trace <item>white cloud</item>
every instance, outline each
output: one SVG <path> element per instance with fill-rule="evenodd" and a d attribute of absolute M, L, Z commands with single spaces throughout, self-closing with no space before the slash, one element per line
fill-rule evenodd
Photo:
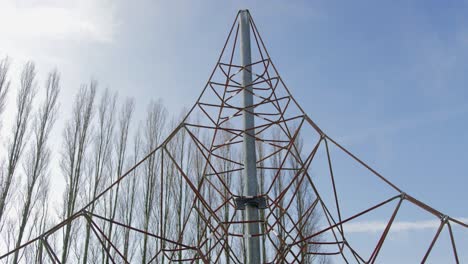
<path fill-rule="evenodd" d="M 102 4 L 102 1 L 79 1 L 80 5 L 52 4 L 46 4 L 41 6 L 33 5 L 21 5 L 14 1 L 8 0 L 0 2 L 0 39 L 23 40 L 39 38 L 58 39 L 75 39 L 100 42 L 108 42 L 112 40 L 114 31 L 114 20 L 111 6 Z"/>
<path fill-rule="evenodd" d="M 393 223 L 390 229 L 390 232 L 401 232 L 414 231 L 428 229 L 434 229 L 438 228 L 440 224 L 440 220 L 435 219 L 435 220 L 409 221 L 397 221 Z M 364 222 L 359 222 L 344 224 L 344 229 L 346 233 L 369 233 L 382 232 L 386 227 L 388 222 L 384 221 L 362 221 Z M 468 222 L 468 218 L 457 218 L 457 220 L 467 223 Z"/>

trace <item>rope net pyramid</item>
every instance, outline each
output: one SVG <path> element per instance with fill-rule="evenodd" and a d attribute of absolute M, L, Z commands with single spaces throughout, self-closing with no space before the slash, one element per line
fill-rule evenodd
<path fill-rule="evenodd" d="M 457 248 L 457 241 L 465 239 L 468 225 L 448 216 L 407 194 L 323 132 L 301 108 L 291 94 L 279 75 L 251 18 L 250 25 L 252 36 L 252 64 L 243 68 L 239 62 L 239 14 L 232 26 L 217 63 L 202 93 L 185 118 L 166 139 L 155 138 L 152 150 L 124 174 L 81 209 L 46 232 L 2 256 L 0 261 L 8 261 L 9 254 L 19 250 L 29 254 L 42 254 L 45 263 L 61 263 L 64 253 L 70 263 L 78 263 L 80 256 L 64 252 L 61 245 L 68 225 L 79 236 L 84 234 L 86 225 L 90 227 L 90 254 L 95 254 L 111 263 L 163 263 L 167 262 L 200 263 L 245 263 L 245 204 L 255 204 L 259 209 L 260 233 L 252 235 L 260 239 L 263 263 L 379 263 L 379 258 L 409 250 L 415 257 L 408 262 L 429 262 L 440 253 L 447 262 L 459 263 L 467 260 L 466 249 Z M 242 126 L 243 101 L 240 74 L 244 70 L 252 71 L 254 104 L 250 111 L 255 117 L 255 127 L 252 132 L 257 146 L 257 169 L 259 196 L 247 198 L 243 193 L 243 173 L 242 144 L 244 133 Z M 416 241 L 424 250 L 408 249 L 408 245 L 397 246 L 391 237 L 406 219 L 429 219 L 437 222 L 437 226 L 424 241 Z M 363 223 L 372 224 L 375 219 L 385 219 L 370 237 L 360 235 L 359 230 Z M 129 201 L 151 201 L 137 211 L 128 213 L 125 208 Z M 119 209 L 111 218 L 104 208 L 113 201 Z M 132 196 L 126 195 L 131 188 L 142 188 Z M 145 216 L 146 221 L 134 221 L 136 214 Z M 78 239 L 71 247 L 81 247 L 83 242 Z M 196 151 L 186 151 L 189 146 Z M 147 250 L 142 254 L 142 246 Z"/>

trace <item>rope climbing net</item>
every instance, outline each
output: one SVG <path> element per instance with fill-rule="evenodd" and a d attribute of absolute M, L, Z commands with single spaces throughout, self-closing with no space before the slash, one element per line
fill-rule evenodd
<path fill-rule="evenodd" d="M 300 107 L 279 75 L 251 18 L 250 25 L 252 36 L 252 64 L 242 67 L 237 61 L 239 49 L 239 25 L 237 16 L 232 26 L 217 63 L 201 95 L 183 120 L 169 136 L 91 201 L 48 231 L 1 256 L 0 260 L 7 261 L 12 252 L 29 250 L 33 254 L 44 254 L 48 262 L 61 263 L 63 251 L 60 243 L 63 239 L 65 227 L 72 225 L 78 235 L 82 234 L 85 226 L 89 226 L 92 234 L 90 243 L 103 252 L 111 263 L 141 262 L 146 263 L 180 262 L 195 263 L 245 263 L 245 225 L 252 222 L 244 220 L 245 204 L 259 207 L 260 219 L 255 221 L 260 227 L 260 233 L 252 235 L 260 238 L 263 263 L 306 263 L 314 261 L 324 261 L 328 258 L 345 263 L 376 263 L 380 255 L 386 253 L 385 248 L 397 220 L 406 213 L 413 217 L 415 211 L 433 218 L 438 224 L 428 242 L 418 241 L 426 247 L 424 251 L 414 252 L 421 263 L 430 260 L 433 249 L 440 242 L 442 234 L 447 234 L 448 252 L 445 256 L 458 264 L 462 260 L 457 243 L 457 231 L 466 234 L 468 225 L 441 212 L 407 194 L 326 134 Z M 252 130 L 257 146 L 257 173 L 259 180 L 259 195 L 254 197 L 243 195 L 243 176 L 242 142 L 245 131 L 242 126 L 242 113 L 249 110 L 255 117 L 255 126 Z M 255 104 L 249 109 L 243 108 L 240 71 L 249 70 L 253 74 L 252 89 Z M 356 224 L 382 218 L 386 221 L 375 233 L 375 239 L 364 240 L 356 235 Z M 145 200 L 150 202 L 136 212 L 124 213 L 129 200 Z M 128 186 L 147 186 L 130 197 L 123 194 L 114 200 L 115 192 L 124 192 Z M 117 213 L 111 217 L 105 210 L 106 204 L 113 201 L 117 203 Z M 143 214 L 148 221 L 132 221 L 132 214 Z M 180 146 L 191 145 L 196 151 L 186 152 Z M 128 245 L 126 238 L 141 242 Z M 140 255 L 141 247 L 145 247 L 145 256 Z"/>

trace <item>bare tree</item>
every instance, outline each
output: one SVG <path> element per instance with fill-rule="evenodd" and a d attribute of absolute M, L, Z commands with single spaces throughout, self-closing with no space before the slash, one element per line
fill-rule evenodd
<path fill-rule="evenodd" d="M 64 140 L 64 147 L 61 160 L 61 168 L 66 181 L 66 189 L 64 195 L 64 202 L 62 216 L 65 219 L 69 218 L 74 213 L 77 202 L 78 195 L 81 187 L 85 153 L 90 143 L 89 133 L 94 110 L 94 102 L 96 91 L 96 82 L 92 81 L 89 85 L 83 85 L 76 96 L 74 101 L 71 119 L 66 122 L 63 136 Z M 66 263 L 69 254 L 72 226 L 69 222 L 64 228 L 61 263 Z"/>
<path fill-rule="evenodd" d="M 112 181 L 118 180 L 116 179 L 123 174 L 124 166 L 126 162 L 127 158 L 127 149 L 130 125 L 133 113 L 134 107 L 134 103 L 133 99 L 127 99 L 120 110 L 120 113 L 118 121 L 118 127 L 117 134 L 114 140 L 115 144 L 114 155 L 115 159 L 116 173 L 114 173 L 115 177 L 111 177 Z M 118 207 L 117 204 L 119 197 L 120 186 L 120 182 L 116 185 L 115 191 L 113 188 L 110 192 L 109 206 L 110 218 L 112 221 L 115 219 Z M 112 238 L 113 232 L 113 225 L 111 221 L 108 228 L 107 233 L 109 240 L 113 239 Z M 107 251 L 110 251 L 111 246 L 108 242 Z M 110 259 L 107 255 L 106 262 L 108 264 Z"/>
<path fill-rule="evenodd" d="M 43 234 L 50 225 L 49 209 L 48 211 L 49 203 L 48 197 L 50 188 L 44 188 L 43 192 L 41 192 L 41 196 L 39 198 L 38 213 L 39 217 L 33 219 L 36 221 L 37 229 L 37 234 Z M 36 254 L 35 256 L 34 263 L 43 263 L 45 262 L 44 247 L 43 243 L 37 243 L 35 249 Z M 44 186 L 49 186 L 49 178 L 44 179 Z"/>
<path fill-rule="evenodd" d="M 24 169 L 26 177 L 26 181 L 24 193 L 25 199 L 20 219 L 20 223 L 15 247 L 20 247 L 31 212 L 40 200 L 39 197 L 45 192 L 47 192 L 47 180 L 46 176 L 50 161 L 51 150 L 48 146 L 49 135 L 56 118 L 57 106 L 57 99 L 59 92 L 59 75 L 57 71 L 54 71 L 49 74 L 46 84 L 45 93 L 45 99 L 34 118 L 33 129 L 33 141 L 24 163 Z M 18 255 L 19 251 L 16 251 L 13 259 L 13 263 L 18 262 Z"/>
<path fill-rule="evenodd" d="M 298 230 L 302 235 L 301 239 L 311 235 L 318 231 L 318 226 L 319 216 L 314 209 L 316 204 L 315 202 L 317 198 L 306 178 L 308 173 L 302 169 L 304 165 L 302 157 L 303 153 L 303 147 L 304 145 L 302 136 L 300 132 L 298 132 L 293 143 L 292 152 L 288 157 L 290 167 L 292 168 L 291 173 L 291 179 L 296 173 L 300 173 L 298 177 L 294 181 L 293 185 L 296 191 L 295 206 L 296 215 L 298 220 L 297 226 Z M 313 263 L 315 260 L 321 263 L 325 263 L 326 257 L 312 254 L 308 254 L 308 252 L 319 252 L 320 245 L 318 244 L 307 243 L 311 241 L 304 241 L 301 245 L 302 248 L 301 253 L 301 258 L 304 263 Z M 317 242 L 320 238 L 315 236 L 313 241 Z"/>
<path fill-rule="evenodd" d="M 165 207 L 161 208 L 162 218 L 160 221 L 162 236 L 176 240 L 178 239 L 174 234 L 180 234 L 179 232 L 181 224 L 180 225 L 181 204 L 178 204 L 179 190 L 182 190 L 182 186 L 178 186 L 181 182 L 178 181 L 179 177 L 177 169 L 171 161 L 169 161 L 169 157 L 163 153 L 163 159 L 165 159 L 165 163 L 161 162 L 161 165 L 164 166 L 164 174 L 161 185 L 162 185 L 163 199 Z M 167 150 L 174 159 L 178 161 L 183 160 L 181 148 L 182 138 L 185 131 L 179 130 L 172 138 L 171 142 L 166 147 Z M 176 128 L 177 124 L 177 119 L 173 118 L 170 123 L 170 129 Z M 166 245 L 165 241 L 161 241 L 160 246 L 163 249 Z M 163 256 L 160 261 L 161 263 L 165 263 L 165 259 Z M 174 259 L 178 257 L 181 258 L 179 253 Z"/>
<path fill-rule="evenodd" d="M 115 122 L 114 119 L 116 104 L 116 94 L 112 95 L 107 88 L 102 95 L 98 106 L 97 107 L 96 129 L 92 142 L 93 144 L 92 159 L 88 161 L 92 163 L 90 167 L 93 169 L 93 177 L 87 179 L 87 196 L 89 200 L 93 200 L 104 187 L 105 179 L 109 179 L 111 175 L 107 169 L 108 167 L 108 163 L 111 162 L 112 146 L 112 142 Z M 87 223 L 86 228 L 86 232 L 84 245 L 83 260 L 84 264 L 88 263 L 88 252 L 91 228 L 90 223 Z M 92 214 L 95 209 L 95 202 L 90 206 L 89 210 Z"/>
<path fill-rule="evenodd" d="M 162 232 L 176 241 L 188 236 L 189 228 L 184 229 L 185 218 L 188 213 L 188 197 L 191 195 L 187 193 L 187 186 L 181 173 L 174 165 L 169 163 L 165 171 L 166 176 L 163 183 L 165 194 L 164 192 L 165 199 L 164 204 L 171 205 L 174 207 L 166 206 L 163 213 L 164 215 Z M 172 138 L 166 147 L 167 151 L 178 164 L 182 171 L 187 172 L 190 165 L 192 152 L 187 148 L 189 148 L 187 139 L 188 135 L 186 129 L 180 129 Z M 173 118 L 171 122 L 171 128 L 176 128 L 185 117 L 185 112 L 184 110 L 178 118 Z M 181 260 L 183 252 L 179 250 L 174 258 Z M 172 224 L 168 224 L 168 219 L 171 219 Z M 164 247 L 166 243 L 162 243 L 162 247 Z M 160 261 L 164 263 L 164 258 Z"/>
<path fill-rule="evenodd" d="M 16 100 L 16 116 L 12 130 L 11 138 L 8 142 L 6 168 L 6 172 L 2 172 L 0 180 L 0 223 L 4 215 L 9 198 L 14 175 L 18 164 L 22 155 L 26 142 L 26 136 L 30 120 L 30 116 L 33 100 L 35 93 L 35 80 L 36 72 L 34 63 L 28 62 L 24 67 L 21 74 L 20 85 Z M 4 68 L 9 66 L 1 66 Z"/>
<path fill-rule="evenodd" d="M 154 214 L 159 212 L 153 212 L 153 205 L 159 201 L 157 201 L 159 190 L 157 187 L 158 181 L 158 169 L 160 164 L 159 162 L 158 155 L 154 154 L 145 162 L 145 176 L 143 179 L 143 210 L 143 229 L 146 233 L 149 229 L 151 224 L 156 226 L 154 230 L 160 230 L 157 227 L 159 217 L 154 217 Z M 166 117 L 166 111 L 161 102 L 162 101 L 153 101 L 149 104 L 144 135 L 144 144 L 143 148 L 145 153 L 149 153 L 153 150 L 160 144 L 161 144 Z M 145 233 L 143 240 L 143 244 L 141 248 L 142 263 L 146 263 L 148 254 L 148 237 Z M 157 251 L 159 245 L 157 244 L 151 247 Z"/>
<path fill-rule="evenodd" d="M 205 160 L 203 154 L 198 150 L 194 148 L 195 153 L 192 156 L 194 160 L 192 161 L 195 177 L 196 175 L 196 180 L 197 186 L 200 186 L 203 178 L 203 168 L 205 164 Z M 198 212 L 196 215 L 196 237 L 197 245 L 201 245 L 202 241 L 204 240 L 203 231 L 203 220 Z M 204 140 L 204 135 L 199 128 L 195 128 L 194 135 L 198 138 Z M 201 203 L 198 198 L 195 206 L 201 208 Z M 201 193 L 204 194 L 203 189 L 200 189 Z M 196 263 L 200 263 L 199 259 Z"/>
<path fill-rule="evenodd" d="M 284 199 L 279 199 L 275 214 L 279 222 L 278 227 L 277 247 L 282 255 L 287 246 L 285 243 L 285 235 L 286 231 L 281 227 L 285 227 L 285 219 L 283 211 L 284 205 Z M 274 182 L 273 191 L 275 197 L 279 197 L 283 189 L 284 181 L 285 181 L 284 176 L 285 175 L 283 171 L 278 169 L 273 171 L 273 180 L 276 175 L 277 177 Z M 280 168 L 284 158 L 284 154 L 280 146 L 274 145 L 272 150 L 277 153 L 272 157 L 272 168 Z M 273 140 L 278 141 L 284 140 L 282 130 L 278 127 L 274 127 L 272 132 L 272 136 Z"/>
<path fill-rule="evenodd" d="M 126 225 L 130 225 L 134 222 L 134 218 L 136 199 L 136 192 L 138 185 L 138 174 L 141 168 L 137 168 L 131 172 L 131 178 L 127 184 L 123 185 L 123 200 L 121 210 Z M 125 229 L 123 237 L 123 248 L 124 246 L 123 254 L 126 259 L 131 260 L 134 255 L 128 253 L 133 250 L 136 243 L 132 243 L 135 241 L 131 241 L 131 236 L 130 229 Z M 135 133 L 133 147 L 133 156 L 131 160 L 134 165 L 141 159 L 141 147 L 142 143 L 141 136 L 141 131 L 139 128 Z"/>
<path fill-rule="evenodd" d="M 9 61 L 7 57 L 6 57 L 1 60 L 0 61 L 0 118 L 5 108 L 6 97 L 9 89 L 10 83 L 10 82 L 7 77 L 8 76 L 9 66 Z M 0 119 L 0 130 L 2 126 L 2 119 Z"/>
<path fill-rule="evenodd" d="M 232 179 L 234 175 L 233 170 L 235 168 L 235 164 L 229 160 L 234 160 L 234 157 L 237 156 L 231 144 L 227 144 L 219 149 L 219 155 L 224 159 L 216 159 L 217 171 L 221 179 L 225 186 L 219 186 L 220 190 L 222 190 L 222 194 L 226 200 L 231 196 L 229 188 L 231 188 Z M 231 248 L 232 246 L 230 242 L 229 225 L 225 225 L 225 231 L 224 235 L 225 237 L 224 246 L 224 251 L 225 263 L 227 264 L 231 263 Z M 231 221 L 230 217 L 231 213 L 231 206 L 229 203 L 225 203 L 223 207 L 222 218 L 225 223 L 229 223 Z M 227 143 L 232 138 L 232 134 L 221 129 L 218 133 L 219 137 L 223 143 Z M 232 127 L 231 123 L 226 121 L 226 127 Z"/>
<path fill-rule="evenodd" d="M 9 90 L 10 82 L 7 77 L 9 69 L 9 62 L 7 56 L 0 61 L 0 140 L 2 137 L 2 120 L 1 116 L 3 112 L 5 107 L 8 90 Z M 8 173 L 5 168 L 5 160 L 1 159 L 0 162 L 0 190 L 3 190 L 3 185 Z M 3 219 L 0 216 L 0 231 L 2 230 L 5 223 L 6 222 L 1 220 Z"/>

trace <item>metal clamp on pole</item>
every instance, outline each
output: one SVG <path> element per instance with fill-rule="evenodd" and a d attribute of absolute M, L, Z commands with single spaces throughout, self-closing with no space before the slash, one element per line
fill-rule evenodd
<path fill-rule="evenodd" d="M 268 207 L 267 202 L 264 196 L 251 197 L 245 196 L 241 196 L 234 199 L 235 202 L 236 210 L 244 210 L 246 209 L 246 205 L 250 206 L 255 207 L 258 209 L 265 209 Z"/>

